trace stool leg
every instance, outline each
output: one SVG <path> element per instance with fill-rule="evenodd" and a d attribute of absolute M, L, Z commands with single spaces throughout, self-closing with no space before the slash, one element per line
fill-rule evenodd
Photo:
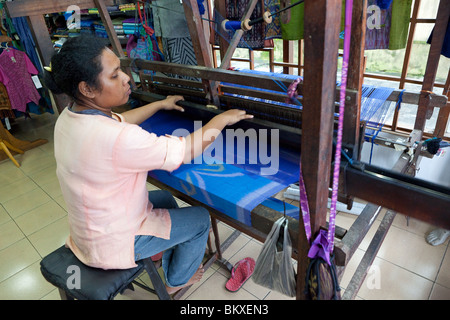
<path fill-rule="evenodd" d="M 61 300 L 74 300 L 74 298 L 67 294 L 63 289 L 59 288 L 58 289 Z"/>
<path fill-rule="evenodd" d="M 211 223 L 213 231 L 214 239 L 215 239 L 215 243 L 217 254 L 218 261 L 222 259 L 222 253 L 218 230 L 217 221 L 214 217 L 211 217 Z"/>
<path fill-rule="evenodd" d="M 153 261 L 152 262 L 151 258 L 148 258 L 144 260 L 144 267 L 148 274 L 156 292 L 160 300 L 171 300 L 171 298 L 167 291 L 165 286 L 159 274 L 158 273 Z"/>
<path fill-rule="evenodd" d="M 3 141 L 0 141 L 0 146 L 13 163 L 19 168 L 20 166 L 18 162 L 16 160 L 12 155 L 7 147 Z"/>

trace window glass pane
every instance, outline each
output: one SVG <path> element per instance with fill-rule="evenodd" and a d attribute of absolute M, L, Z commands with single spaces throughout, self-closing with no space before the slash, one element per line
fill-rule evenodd
<path fill-rule="evenodd" d="M 416 42 L 420 41 L 426 43 L 432 31 L 435 24 L 433 23 L 417 23 L 415 29 L 413 41 Z"/>
<path fill-rule="evenodd" d="M 415 121 L 417 110 L 417 105 L 413 104 L 407 104 L 403 103 L 401 106 L 399 113 L 398 122 L 397 120 L 398 127 L 410 129 L 413 129 Z"/>
<path fill-rule="evenodd" d="M 404 128 L 413 129 L 416 117 L 417 109 L 417 104 L 410 104 L 402 103 L 400 107 L 399 115 L 397 125 L 398 123 L 398 127 Z M 423 86 L 415 84 L 409 83 L 405 83 L 404 89 L 408 92 L 419 93 L 422 87 Z"/>
<path fill-rule="evenodd" d="M 434 108 L 431 118 L 426 121 L 425 126 L 424 132 L 433 133 L 436 125 L 437 119 L 439 112 L 439 108 Z"/>
<path fill-rule="evenodd" d="M 367 57 L 366 68 L 366 72 L 371 73 L 383 74 L 387 75 L 400 76 L 403 64 L 403 61 L 405 53 L 405 49 L 393 50 L 381 49 L 383 50 L 368 50 L 364 52 Z"/>
<path fill-rule="evenodd" d="M 441 54 L 435 82 L 438 83 L 445 83 L 449 75 L 450 65 L 450 58 L 445 57 L 445 56 L 442 55 Z M 441 93 L 443 92 L 439 90 L 437 92 Z"/>
<path fill-rule="evenodd" d="M 268 51 L 262 51 L 258 50 L 260 51 L 253 51 L 254 57 L 254 66 L 255 70 L 257 70 L 269 72 L 270 70 L 270 66 L 269 62 L 270 58 L 269 57 L 270 55 Z"/>
<path fill-rule="evenodd" d="M 396 90 L 399 86 L 399 85 L 398 81 L 391 81 L 378 79 L 367 77 L 365 77 L 363 83 L 367 85 L 371 85 L 379 87 L 395 88 Z"/>
<path fill-rule="evenodd" d="M 437 13 L 439 4 L 439 0 L 421 0 L 420 6 L 419 7 L 418 18 L 423 19 L 429 19 L 436 18 Z M 414 7 L 414 3 L 413 2 L 412 7 L 413 8 Z"/>
<path fill-rule="evenodd" d="M 422 42 L 413 42 L 411 50 L 410 58 L 408 67 L 407 78 L 417 79 L 422 81 L 424 76 L 425 72 L 430 45 L 426 43 Z"/>

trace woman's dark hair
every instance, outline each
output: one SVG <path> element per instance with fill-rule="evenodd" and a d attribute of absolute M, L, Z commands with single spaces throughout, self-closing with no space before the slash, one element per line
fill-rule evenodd
<path fill-rule="evenodd" d="M 83 35 L 82 36 L 70 38 L 64 43 L 59 52 L 51 58 L 51 72 L 43 70 L 43 81 L 45 86 L 55 94 L 65 93 L 75 100 L 78 100 L 80 93 L 78 87 L 80 82 L 84 81 L 90 86 L 96 89 L 101 89 L 98 77 L 102 70 L 101 59 L 101 55 L 104 49 L 108 47 L 109 42 L 106 39 Z"/>

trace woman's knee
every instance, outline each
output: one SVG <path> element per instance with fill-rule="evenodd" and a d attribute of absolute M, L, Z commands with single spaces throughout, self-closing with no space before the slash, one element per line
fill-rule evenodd
<path fill-rule="evenodd" d="M 154 208 L 163 208 L 167 209 L 178 208 L 178 204 L 177 204 L 175 199 L 171 193 L 169 191 L 165 190 L 151 190 L 153 191 L 149 191 L 148 196 L 149 201 L 152 202 Z"/>
<path fill-rule="evenodd" d="M 203 207 L 196 207 L 199 217 L 199 221 L 200 221 L 203 223 L 209 228 L 210 224 L 210 218 L 209 211 Z"/>

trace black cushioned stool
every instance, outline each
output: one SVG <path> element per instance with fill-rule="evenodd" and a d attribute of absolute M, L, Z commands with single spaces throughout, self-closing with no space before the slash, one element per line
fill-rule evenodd
<path fill-rule="evenodd" d="M 106 270 L 90 267 L 83 264 L 72 252 L 69 248 L 63 246 L 46 256 L 41 262 L 41 272 L 46 280 L 58 288 L 62 299 L 97 300 L 112 300 L 118 293 L 122 293 L 127 288 L 132 288 L 132 282 L 150 291 L 156 293 L 161 300 L 167 300 L 171 299 L 153 261 L 149 258 L 136 262 L 138 266 L 132 269 L 116 270 Z M 134 281 L 144 270 L 146 270 L 155 289 L 154 290 L 144 286 Z M 73 278 L 79 274 L 77 279 Z"/>

